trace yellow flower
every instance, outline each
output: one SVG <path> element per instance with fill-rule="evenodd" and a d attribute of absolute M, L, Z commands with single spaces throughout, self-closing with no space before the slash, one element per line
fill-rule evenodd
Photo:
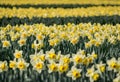
<path fill-rule="evenodd" d="M 7 71 L 8 70 L 7 61 L 2 61 L 4 62 L 0 61 L 0 72 Z"/>
<path fill-rule="evenodd" d="M 41 33 L 37 35 L 36 36 L 37 40 L 42 40 L 43 38 L 42 34 Z"/>
<path fill-rule="evenodd" d="M 40 62 L 35 65 L 36 69 L 42 69 L 43 68 L 43 64 Z"/>
<path fill-rule="evenodd" d="M 9 66 L 10 68 L 15 69 L 16 69 L 16 65 L 17 65 L 16 61 L 10 61 Z"/>
<path fill-rule="evenodd" d="M 99 78 L 100 77 L 98 73 L 94 73 L 92 76 L 92 79 L 95 81 L 97 81 Z"/>
<path fill-rule="evenodd" d="M 92 63 L 94 59 L 92 58 L 94 57 L 88 56 L 87 59 L 89 63 Z"/>
<path fill-rule="evenodd" d="M 59 43 L 59 39 L 55 38 L 54 39 L 50 39 L 49 42 L 50 46 L 54 46 L 57 45 L 58 41 Z"/>
<path fill-rule="evenodd" d="M 56 61 L 57 55 L 55 53 L 54 49 L 50 49 L 52 50 L 46 52 L 46 57 L 49 62 L 52 61 Z"/>
<path fill-rule="evenodd" d="M 105 66 L 100 66 L 100 71 L 103 72 L 105 71 Z"/>
<path fill-rule="evenodd" d="M 22 46 L 26 44 L 26 39 L 20 39 L 18 42 L 19 45 Z"/>
<path fill-rule="evenodd" d="M 87 48 L 91 47 L 91 43 L 89 42 L 87 43 L 85 43 L 85 48 Z"/>
<path fill-rule="evenodd" d="M 14 58 L 22 58 L 22 52 L 24 51 L 15 50 L 14 56 L 16 57 Z"/>
<path fill-rule="evenodd" d="M 108 70 L 111 70 L 118 71 L 120 67 L 119 64 L 119 62 L 114 58 L 111 59 L 107 61 L 108 66 Z"/>
<path fill-rule="evenodd" d="M 39 54 L 38 53 L 36 54 L 30 55 L 30 60 L 33 61 L 37 61 L 39 58 Z"/>
<path fill-rule="evenodd" d="M 87 57 L 85 57 L 82 62 L 84 65 L 88 65 L 89 63 Z"/>
<path fill-rule="evenodd" d="M 70 62 L 70 57 L 69 59 L 70 55 L 71 54 L 66 54 L 68 55 L 61 55 L 60 62 L 67 64 L 71 63 Z"/>
<path fill-rule="evenodd" d="M 49 73 L 54 72 L 56 72 L 58 69 L 58 65 L 55 63 L 53 62 L 48 65 L 49 70 L 48 71 Z"/>
<path fill-rule="evenodd" d="M 56 54 L 54 53 L 50 53 L 49 56 L 50 59 L 55 59 L 56 58 Z"/>
<path fill-rule="evenodd" d="M 72 60 L 76 66 L 76 64 L 81 64 L 85 56 L 86 55 L 76 54 L 72 54 L 71 62 Z"/>
<path fill-rule="evenodd" d="M 60 73 L 66 72 L 68 69 L 68 64 L 59 64 L 58 69 Z"/>
<path fill-rule="evenodd" d="M 118 67 L 118 64 L 114 62 L 113 61 L 110 65 L 111 69 L 112 67 L 113 69 Z"/>
<path fill-rule="evenodd" d="M 79 38 L 72 38 L 71 43 L 75 45 L 78 41 Z"/>
<path fill-rule="evenodd" d="M 101 61 L 100 64 L 96 64 L 97 68 L 100 73 L 105 71 L 105 64 L 101 64 L 103 63 Z"/>
<path fill-rule="evenodd" d="M 26 63 L 24 59 L 19 59 L 17 63 L 17 68 L 22 71 L 25 70 L 26 70 L 29 65 L 30 64 Z"/>
<path fill-rule="evenodd" d="M 83 71 L 81 69 L 77 69 L 77 68 L 73 66 L 69 72 L 67 74 L 68 77 L 72 77 L 73 80 L 77 80 L 76 79 L 81 77 L 81 73 L 79 72 Z"/>
<path fill-rule="evenodd" d="M 98 58 L 97 57 L 97 54 L 95 54 L 94 50 L 91 55 L 93 58 L 94 59 Z"/>
<path fill-rule="evenodd" d="M 39 60 L 40 61 L 36 61 L 33 65 L 33 69 L 40 73 L 41 73 L 42 69 L 43 71 L 44 66 L 43 62 Z"/>
<path fill-rule="evenodd" d="M 9 47 L 10 46 L 10 42 L 6 40 L 4 41 L 2 41 L 3 47 Z"/>
<path fill-rule="evenodd" d="M 86 76 L 89 77 L 91 76 L 95 69 L 94 68 L 94 64 L 92 67 L 87 69 L 87 71 Z"/>
<path fill-rule="evenodd" d="M 21 38 L 25 39 L 25 37 L 26 39 L 28 35 L 26 31 L 21 34 Z"/>

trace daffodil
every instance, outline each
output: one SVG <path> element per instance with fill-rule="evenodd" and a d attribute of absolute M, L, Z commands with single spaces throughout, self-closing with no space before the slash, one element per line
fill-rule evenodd
<path fill-rule="evenodd" d="M 31 63 L 32 61 L 36 61 L 39 60 L 39 56 L 41 56 L 37 53 L 35 54 L 30 55 L 30 59 Z"/>
<path fill-rule="evenodd" d="M 66 54 L 68 55 L 61 55 L 60 62 L 62 62 L 68 64 L 70 63 L 70 54 Z"/>
<path fill-rule="evenodd" d="M 51 50 L 46 52 L 46 57 L 49 62 L 54 61 L 56 61 L 57 56 L 54 50 L 55 49 L 51 49 Z"/>
<path fill-rule="evenodd" d="M 85 50 L 83 50 L 79 49 L 77 53 L 77 54 L 84 55 L 86 54 Z"/>
<path fill-rule="evenodd" d="M 17 68 L 21 71 L 27 70 L 27 68 L 29 65 L 30 64 L 24 61 L 26 60 L 22 59 L 18 59 L 17 66 Z"/>
<path fill-rule="evenodd" d="M 91 55 L 93 58 L 93 59 L 97 59 L 98 56 L 95 52 L 94 50 Z"/>
<path fill-rule="evenodd" d="M 115 58 L 111 58 L 113 59 L 107 60 L 108 68 L 108 70 L 112 70 L 117 71 L 120 67 L 117 60 Z"/>
<path fill-rule="evenodd" d="M 58 70 L 58 64 L 54 63 L 56 62 L 52 62 L 46 66 L 48 66 L 48 71 L 49 73 L 53 72 L 57 72 Z"/>
<path fill-rule="evenodd" d="M 81 64 L 82 64 L 83 60 L 85 56 L 86 55 L 76 54 L 72 54 L 71 62 L 72 60 L 74 63 L 74 65 Z"/>
<path fill-rule="evenodd" d="M 26 44 L 26 39 L 20 39 L 18 42 L 19 45 L 22 46 Z"/>
<path fill-rule="evenodd" d="M 13 61 L 10 61 L 9 64 L 9 68 L 13 69 L 14 71 L 17 67 L 17 63 L 14 59 Z"/>
<path fill-rule="evenodd" d="M 41 73 L 44 68 L 44 63 L 40 60 L 35 61 L 32 65 L 33 65 L 33 69 L 37 71 L 39 73 Z"/>
<path fill-rule="evenodd" d="M 18 58 L 22 58 L 22 55 L 23 51 L 22 50 L 18 51 L 20 50 L 15 50 L 14 57 L 18 59 Z"/>
<path fill-rule="evenodd" d="M 101 62 L 99 63 L 101 64 L 96 64 L 97 70 L 98 68 L 99 73 L 105 72 L 106 68 L 106 65 Z"/>
<path fill-rule="evenodd" d="M 4 41 L 2 41 L 3 47 L 7 47 L 7 48 L 11 46 L 10 42 L 6 40 Z"/>
<path fill-rule="evenodd" d="M 8 69 L 7 61 L 0 61 L 0 72 L 7 71 Z"/>
<path fill-rule="evenodd" d="M 90 82 L 92 82 L 97 81 L 100 77 L 99 73 L 96 71 L 95 71 L 91 74 L 90 78 Z"/>
<path fill-rule="evenodd" d="M 67 64 L 61 63 L 61 61 L 58 65 L 58 72 L 61 73 L 65 72 L 69 69 L 69 65 Z"/>
<path fill-rule="evenodd" d="M 43 37 L 42 33 L 40 33 L 36 35 L 37 40 L 43 40 L 44 36 Z"/>
<path fill-rule="evenodd" d="M 87 68 L 87 71 L 86 76 L 89 77 L 90 77 L 95 70 L 94 65 L 90 68 Z"/>
<path fill-rule="evenodd" d="M 82 70 L 81 69 L 77 69 L 77 68 L 73 66 L 69 72 L 67 74 L 68 77 L 72 77 L 73 80 L 75 80 L 81 77 L 81 72 Z"/>

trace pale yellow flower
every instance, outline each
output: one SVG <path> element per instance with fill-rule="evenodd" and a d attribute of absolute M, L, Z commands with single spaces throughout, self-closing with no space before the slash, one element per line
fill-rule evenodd
<path fill-rule="evenodd" d="M 81 72 L 82 70 L 81 69 L 77 69 L 77 68 L 73 66 L 69 72 L 67 74 L 68 77 L 72 77 L 73 80 L 77 80 L 76 79 L 81 77 Z"/>
<path fill-rule="evenodd" d="M 18 58 L 22 58 L 22 55 L 23 51 L 22 50 L 18 51 L 20 50 L 15 50 L 14 57 L 18 59 Z"/>
<path fill-rule="evenodd" d="M 26 44 L 26 39 L 20 39 L 18 42 L 19 45 L 22 46 Z"/>
<path fill-rule="evenodd" d="M 7 61 L 0 61 L 0 72 L 7 71 L 8 70 Z"/>
<path fill-rule="evenodd" d="M 17 67 L 17 63 L 14 59 L 13 61 L 10 61 L 9 66 L 9 68 L 13 69 L 14 71 Z"/>
<path fill-rule="evenodd" d="M 69 69 L 69 65 L 68 64 L 64 64 L 60 62 L 58 65 L 58 72 L 61 73 L 65 72 Z"/>
<path fill-rule="evenodd" d="M 24 61 L 26 60 L 22 59 L 18 59 L 17 66 L 18 69 L 22 71 L 27 70 L 27 68 L 29 65 L 30 64 Z"/>
<path fill-rule="evenodd" d="M 44 68 L 44 63 L 42 61 L 38 60 L 33 63 L 35 64 L 32 64 L 34 70 L 35 70 L 39 73 L 41 73 Z"/>
<path fill-rule="evenodd" d="M 120 68 L 118 61 L 114 58 L 113 58 L 109 60 L 107 60 L 108 68 L 108 70 L 111 70 L 118 71 Z"/>
<path fill-rule="evenodd" d="M 49 73 L 53 72 L 57 72 L 58 70 L 58 64 L 54 63 L 56 62 L 52 62 L 46 66 L 48 66 L 48 71 Z"/>
<path fill-rule="evenodd" d="M 11 45 L 9 41 L 5 40 L 6 41 L 2 41 L 3 47 L 10 47 Z"/>

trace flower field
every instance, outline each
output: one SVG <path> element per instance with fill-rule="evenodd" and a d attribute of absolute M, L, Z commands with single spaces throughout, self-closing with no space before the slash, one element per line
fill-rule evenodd
<path fill-rule="evenodd" d="M 0 3 L 0 82 L 59 82 L 120 82 L 120 0 L 93 0 L 92 2 L 89 0 L 48 0 L 18 0 L 20 1 L 14 0 L 1 0 Z"/>

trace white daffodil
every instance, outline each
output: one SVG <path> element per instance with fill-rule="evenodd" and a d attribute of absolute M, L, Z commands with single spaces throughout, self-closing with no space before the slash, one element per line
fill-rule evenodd
<path fill-rule="evenodd" d="M 41 56 L 37 53 L 35 54 L 30 55 L 30 61 L 31 63 L 36 61 L 39 60 L 39 56 Z"/>
<path fill-rule="evenodd" d="M 14 60 L 9 62 L 9 68 L 13 69 L 14 71 L 17 67 L 17 62 L 15 60 L 14 58 Z"/>
<path fill-rule="evenodd" d="M 72 60 L 74 63 L 74 65 L 81 64 L 82 64 L 83 60 L 85 56 L 86 55 L 76 54 L 72 54 L 71 62 Z"/>
<path fill-rule="evenodd" d="M 84 55 L 86 54 L 85 50 L 83 50 L 79 49 L 77 53 L 77 54 Z"/>
<path fill-rule="evenodd" d="M 33 63 L 35 64 L 32 64 L 34 70 L 35 70 L 39 73 L 41 73 L 44 68 L 44 63 L 40 60 L 38 60 Z"/>
<path fill-rule="evenodd" d="M 17 68 L 21 71 L 27 70 L 27 68 L 29 65 L 30 64 L 24 61 L 26 60 L 22 59 L 18 59 L 17 66 Z"/>
<path fill-rule="evenodd" d="M 90 75 L 95 71 L 94 64 L 92 67 L 87 69 L 87 71 L 86 76 L 88 77 L 92 76 Z"/>
<path fill-rule="evenodd" d="M 91 73 L 90 78 L 90 82 L 92 82 L 97 81 L 100 77 L 100 76 L 98 71 L 93 71 L 95 72 Z"/>
<path fill-rule="evenodd" d="M 50 49 L 52 50 L 46 52 L 46 58 L 49 62 L 56 61 L 57 55 L 55 53 L 54 49 Z"/>
<path fill-rule="evenodd" d="M 7 48 L 11 46 L 10 42 L 6 40 L 4 40 L 3 42 L 2 40 L 3 47 L 7 47 Z"/>
<path fill-rule="evenodd" d="M 68 55 L 61 55 L 60 62 L 68 64 L 70 63 L 70 54 L 66 54 Z"/>
<path fill-rule="evenodd" d="M 20 39 L 18 42 L 19 46 L 22 46 L 26 44 L 26 39 Z"/>
<path fill-rule="evenodd" d="M 54 63 L 56 62 L 52 62 L 46 66 L 48 66 L 48 73 L 55 72 L 59 71 L 58 70 L 58 64 Z"/>
<path fill-rule="evenodd" d="M 96 64 L 96 66 L 100 74 L 101 73 L 105 71 L 105 69 L 106 65 L 101 62 L 99 63 L 101 64 Z"/>
<path fill-rule="evenodd" d="M 23 51 L 22 50 L 18 51 L 20 50 L 15 50 L 14 57 L 18 59 L 18 58 L 22 58 L 22 55 Z"/>
<path fill-rule="evenodd" d="M 118 62 L 115 58 L 111 58 L 113 59 L 107 60 L 108 68 L 108 70 L 114 70 L 116 73 L 117 69 L 118 71 L 120 67 Z"/>
<path fill-rule="evenodd" d="M 8 70 L 7 61 L 0 61 L 0 72 L 7 71 Z"/>
<path fill-rule="evenodd" d="M 69 72 L 67 74 L 68 77 L 72 77 L 73 80 L 77 80 L 76 79 L 81 77 L 81 71 L 83 70 L 79 69 L 77 69 L 74 65 Z"/>
<path fill-rule="evenodd" d="M 91 55 L 93 58 L 94 59 L 96 59 L 98 56 L 95 52 L 94 50 Z"/>

